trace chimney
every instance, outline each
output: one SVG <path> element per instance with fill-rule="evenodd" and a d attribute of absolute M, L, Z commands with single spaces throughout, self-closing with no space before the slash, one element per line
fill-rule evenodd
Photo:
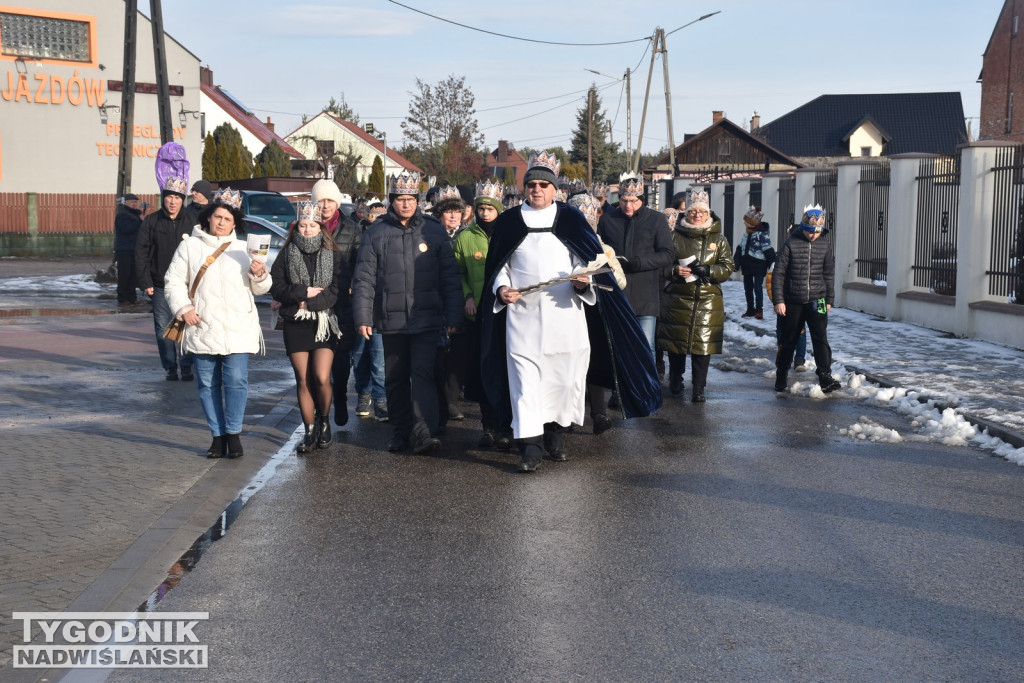
<path fill-rule="evenodd" d="M 724 117 L 724 110 L 713 110 L 713 117 L 712 124 L 715 124 L 721 121 Z"/>
<path fill-rule="evenodd" d="M 755 109 L 751 119 L 750 124 L 750 128 L 751 132 L 752 132 L 760 128 L 760 117 Z"/>
<path fill-rule="evenodd" d="M 504 163 L 508 161 L 508 141 L 504 140 L 499 140 L 497 154 L 497 163 Z"/>
<path fill-rule="evenodd" d="M 209 67 L 201 66 L 200 69 L 200 79 L 201 83 L 206 85 L 213 86 L 213 80 L 212 71 Z"/>
<path fill-rule="evenodd" d="M 271 130 L 269 131 L 274 132 L 275 130 L 274 124 L 272 122 L 270 117 L 268 115 L 266 122 L 266 126 Z"/>

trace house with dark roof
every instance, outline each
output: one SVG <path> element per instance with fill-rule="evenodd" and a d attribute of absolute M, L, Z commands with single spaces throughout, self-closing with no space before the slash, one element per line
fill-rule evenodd
<path fill-rule="evenodd" d="M 905 153 L 931 153 L 951 156 L 968 138 L 960 92 L 823 95 L 769 123 L 753 130 L 752 134 L 793 159 L 810 166 L 828 166 L 845 159 L 860 157 L 882 157 Z"/>
<path fill-rule="evenodd" d="M 490 173 L 500 181 L 511 186 L 520 186 L 528 166 L 528 161 L 507 141 L 499 139 L 498 146 L 488 154 L 485 164 Z M 510 179 L 505 178 L 507 172 L 511 175 Z M 509 173 L 506 169 L 513 169 Z"/>
<path fill-rule="evenodd" d="M 981 103 L 979 139 L 1004 141 L 1015 143 L 1024 143 L 1024 70 L 1020 66 L 1024 61 L 1024 42 L 1021 35 L 1021 19 L 1024 12 L 1024 0 L 1005 0 L 983 55 L 983 66 L 978 80 L 981 85 Z"/>
<path fill-rule="evenodd" d="M 275 132 L 274 125 L 269 118 L 264 122 L 234 96 L 224 88 L 214 84 L 211 68 L 200 66 L 200 115 L 202 116 L 203 138 L 223 123 L 229 123 L 239 130 L 244 145 L 253 157 L 259 154 L 271 140 L 275 140 L 285 153 L 293 159 L 302 159 L 303 155 L 283 138 Z M 183 117 L 189 114 L 182 112 Z"/>
<path fill-rule="evenodd" d="M 304 123 L 286 136 L 287 140 L 309 160 L 325 159 L 330 161 L 336 154 L 350 153 L 359 157 L 357 176 L 360 181 L 366 181 L 371 173 L 374 159 L 381 158 L 385 176 L 398 175 L 405 171 L 413 171 L 422 174 L 422 170 L 393 149 L 386 147 L 384 142 L 366 131 L 358 124 L 340 119 L 326 112 L 321 112 Z M 331 177 L 333 169 L 328 163 L 326 168 L 311 168 L 310 172 L 322 176 Z"/>
<path fill-rule="evenodd" d="M 672 177 L 691 177 L 700 182 L 729 177 L 757 176 L 768 172 L 792 170 L 803 167 L 800 163 L 726 118 L 723 111 L 712 111 L 712 124 L 699 133 L 686 135 L 683 143 L 675 148 L 675 169 L 670 154 L 666 153 L 643 169 L 644 173 L 667 174 Z"/>

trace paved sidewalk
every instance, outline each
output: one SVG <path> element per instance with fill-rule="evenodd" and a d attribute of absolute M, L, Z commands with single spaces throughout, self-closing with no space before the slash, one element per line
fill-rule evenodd
<path fill-rule="evenodd" d="M 0 318 L 0 469 L 4 474 L 0 490 L 0 621 L 0 679 L 8 679 L 12 645 L 21 639 L 20 624 L 11 623 L 13 611 L 133 611 L 166 577 L 168 569 L 212 523 L 291 433 L 298 421 L 293 408 L 293 381 L 278 333 L 267 334 L 267 356 L 253 356 L 250 368 L 250 395 L 243 434 L 246 456 L 240 460 L 208 460 L 202 456 L 210 437 L 197 400 L 195 382 L 166 382 L 157 357 L 151 314 L 117 312 L 113 300 L 97 300 L 90 315 L 35 315 Z M 0 260 L 0 309 L 9 316 L 14 298 L 4 291 L 4 278 L 21 276 L 55 276 L 83 270 L 82 262 L 48 261 L 29 263 Z M 261 310 L 266 328 L 269 310 Z"/>

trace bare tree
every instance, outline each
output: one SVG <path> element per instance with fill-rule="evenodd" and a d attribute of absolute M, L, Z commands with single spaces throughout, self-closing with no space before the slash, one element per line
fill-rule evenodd
<path fill-rule="evenodd" d="M 410 92 L 411 98 L 408 117 L 401 124 L 405 138 L 405 149 L 414 149 L 419 153 L 415 155 L 421 162 L 428 174 L 443 177 L 459 176 L 461 180 L 479 179 L 478 170 L 483 168 L 481 148 L 484 140 L 475 117 L 474 96 L 471 90 L 465 86 L 465 77 L 450 76 L 433 87 L 417 78 L 415 81 L 417 92 Z"/>

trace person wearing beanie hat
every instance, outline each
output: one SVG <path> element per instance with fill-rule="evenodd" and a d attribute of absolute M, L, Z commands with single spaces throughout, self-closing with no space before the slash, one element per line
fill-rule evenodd
<path fill-rule="evenodd" d="M 806 322 L 809 331 L 819 384 L 823 393 L 831 393 L 843 386 L 831 375 L 832 353 L 827 338 L 827 323 L 834 299 L 834 255 L 829 241 L 819 239 L 827 232 L 825 211 L 818 205 L 807 205 L 805 209 L 798 229 L 793 229 L 781 249 L 773 273 L 771 298 L 776 314 L 784 318 L 776 361 L 775 391 L 787 392 L 788 371 L 792 363 L 799 336 Z"/>
<path fill-rule="evenodd" d="M 762 221 L 763 213 L 760 206 L 750 206 L 743 217 L 745 232 L 736 248 L 734 260 L 743 273 L 747 311 L 740 317 L 747 318 L 763 319 L 763 295 L 762 285 L 770 264 L 774 262 L 776 254 L 771 244 L 770 227 L 768 223 Z"/>
<path fill-rule="evenodd" d="M 685 216 L 679 218 L 672 236 L 677 264 L 671 267 L 671 280 L 665 289 L 667 310 L 663 310 L 658 330 L 658 348 L 669 352 L 669 389 L 673 396 L 681 396 L 687 354 L 691 358 L 692 402 L 703 403 L 706 399 L 705 391 L 711 355 L 722 353 L 726 318 L 721 283 L 729 279 L 735 269 L 730 246 L 721 232 L 721 223 L 711 216 L 708 193 L 702 189 L 693 189 L 687 199 Z"/>
<path fill-rule="evenodd" d="M 324 178 L 317 181 L 313 186 L 311 192 L 312 201 L 318 204 L 325 199 L 333 200 L 337 206 L 342 203 L 342 195 L 336 183 L 332 180 Z"/>
<path fill-rule="evenodd" d="M 474 203 L 475 220 L 456 237 L 454 247 L 455 257 L 460 271 L 464 301 L 464 333 L 453 336 L 450 359 L 464 359 L 464 367 L 458 370 L 463 378 L 464 393 L 467 400 L 476 400 L 480 408 L 483 433 L 478 443 L 480 447 L 497 447 L 505 451 L 512 446 L 512 433 L 509 423 L 499 426 L 496 421 L 495 412 L 484 391 L 480 375 L 480 329 L 477 306 L 481 299 L 484 282 L 485 265 L 495 220 L 504 209 L 502 202 L 504 189 L 500 183 L 487 181 L 477 184 Z"/>
<path fill-rule="evenodd" d="M 442 226 L 435 219 L 419 211 L 419 174 L 406 172 L 390 178 L 389 188 L 390 206 L 387 213 L 365 232 L 358 256 L 353 287 L 353 309 L 357 333 L 369 341 L 375 329 L 382 335 L 385 364 L 385 382 L 389 421 L 395 429 L 387 450 L 395 452 L 411 447 L 415 453 L 435 452 L 442 444 L 434 435 L 438 430 L 437 394 L 434 381 L 434 367 L 439 339 L 455 332 L 463 317 L 460 279 L 451 244 Z"/>
<path fill-rule="evenodd" d="M 481 376 L 498 425 L 505 424 L 510 407 L 513 431 L 521 455 L 518 472 L 534 472 L 546 456 L 555 461 L 568 460 L 563 432 L 572 424 L 582 424 L 585 417 L 585 387 L 588 379 L 607 388 L 619 386 L 621 406 L 626 417 L 646 416 L 660 409 L 661 396 L 652 354 L 643 333 L 624 296 L 607 271 L 592 276 L 572 275 L 593 262 L 606 260 L 600 241 L 581 213 L 573 207 L 554 201 L 559 167 L 558 159 L 546 151 L 532 154 L 524 180 L 528 203 L 503 212 L 496 220 L 486 260 L 484 284 L 478 308 L 481 327 Z M 538 291 L 531 289 L 542 282 L 546 286 Z"/>

